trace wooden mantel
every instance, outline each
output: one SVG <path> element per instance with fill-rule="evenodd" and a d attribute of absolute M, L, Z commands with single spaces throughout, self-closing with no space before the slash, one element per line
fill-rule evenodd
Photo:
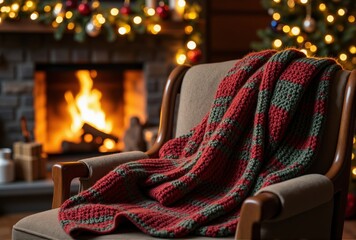
<path fill-rule="evenodd" d="M 17 33 L 52 33 L 56 30 L 53 27 L 37 22 L 27 19 L 20 19 L 22 20 L 10 21 L 3 21 L 0 25 L 0 32 Z M 161 32 L 158 35 L 162 34 L 167 35 L 180 36 L 180 37 L 184 35 L 184 28 L 186 23 L 182 21 L 172 21 L 166 20 L 168 21 L 163 21 L 159 22 L 162 28 Z M 203 21 L 200 21 L 199 25 L 204 27 Z"/>

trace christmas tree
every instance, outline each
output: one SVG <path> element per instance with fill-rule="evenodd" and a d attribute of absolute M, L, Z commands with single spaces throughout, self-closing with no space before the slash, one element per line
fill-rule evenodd
<path fill-rule="evenodd" d="M 351 70 L 356 68 L 356 0 L 262 0 L 262 4 L 271 16 L 270 26 L 265 29 L 258 30 L 257 34 L 261 39 L 261 41 L 252 43 L 252 48 L 256 50 L 268 49 L 272 48 L 281 49 L 288 47 L 295 47 L 300 49 L 309 56 L 324 56 L 333 57 L 337 59 L 339 63 L 343 65 L 345 69 Z M 356 136 L 354 141 L 351 165 L 350 191 L 346 215 L 349 217 L 356 215 Z"/>
<path fill-rule="evenodd" d="M 258 31 L 258 36 L 263 40 L 252 44 L 252 48 L 258 50 L 272 48 L 278 49 L 288 47 L 295 47 L 299 48 L 307 54 L 313 56 L 327 56 L 337 58 L 342 65 L 347 69 L 352 69 L 356 67 L 356 0 L 262 0 L 262 4 L 271 16 L 271 21 L 270 26 L 265 29 Z"/>

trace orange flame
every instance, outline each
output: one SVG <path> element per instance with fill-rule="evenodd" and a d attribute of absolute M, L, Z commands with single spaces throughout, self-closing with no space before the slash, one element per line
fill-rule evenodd
<path fill-rule="evenodd" d="M 70 91 L 65 92 L 65 98 L 72 121 L 70 129 L 71 130 L 66 132 L 66 136 L 69 138 L 78 138 L 82 133 L 81 129 L 84 123 L 87 123 L 96 128 L 106 133 L 110 133 L 113 128 L 112 122 L 108 121 L 104 112 L 101 106 L 101 101 L 102 93 L 98 90 L 93 88 L 93 81 L 89 70 L 80 70 L 75 73 L 80 85 L 80 89 L 78 94 L 74 97 L 72 92 Z M 92 74 L 95 74 L 95 71 L 92 71 Z M 113 147 L 111 144 L 111 148 Z"/>

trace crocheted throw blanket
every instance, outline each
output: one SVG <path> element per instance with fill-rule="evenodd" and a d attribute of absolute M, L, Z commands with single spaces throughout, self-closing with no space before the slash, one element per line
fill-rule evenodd
<path fill-rule="evenodd" d="M 303 53 L 293 48 L 278 52 L 267 50 L 250 54 L 239 60 L 220 82 L 210 111 L 189 133 L 169 141 L 161 148 L 157 159 L 144 159 L 123 164 L 114 169 L 89 189 L 65 201 L 59 212 L 60 224 L 67 233 L 73 236 L 85 232 L 104 234 L 116 231 L 125 233 L 125 227 L 130 222 L 143 232 L 156 237 L 181 237 L 190 234 L 209 236 L 225 236 L 234 234 L 239 218 L 240 207 L 243 200 L 265 186 L 296 177 L 304 173 L 312 163 L 320 144 L 321 134 L 325 120 L 329 85 L 334 73 L 341 68 L 334 60 L 325 58 L 319 59 L 305 57 Z"/>

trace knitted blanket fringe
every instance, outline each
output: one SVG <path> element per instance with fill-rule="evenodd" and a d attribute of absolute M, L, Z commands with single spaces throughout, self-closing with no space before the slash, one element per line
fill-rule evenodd
<path fill-rule="evenodd" d="M 64 230 L 73 237 L 84 232 L 103 234 L 115 232 L 125 232 L 124 222 L 130 222 L 147 234 L 158 237 L 181 237 L 191 234 L 215 237 L 235 234 L 241 204 L 244 199 L 266 186 L 299 176 L 306 171 L 314 159 L 318 149 L 325 120 L 329 86 L 334 73 L 341 68 L 334 60 L 326 58 L 319 59 L 307 57 L 301 52 L 292 48 L 278 52 L 267 50 L 250 54 L 238 61 L 222 80 L 216 93 L 211 109 L 198 125 L 187 134 L 171 140 L 163 146 L 157 159 L 144 159 L 120 165 L 96 183 L 93 187 L 65 201 L 59 212 L 59 221 Z"/>

